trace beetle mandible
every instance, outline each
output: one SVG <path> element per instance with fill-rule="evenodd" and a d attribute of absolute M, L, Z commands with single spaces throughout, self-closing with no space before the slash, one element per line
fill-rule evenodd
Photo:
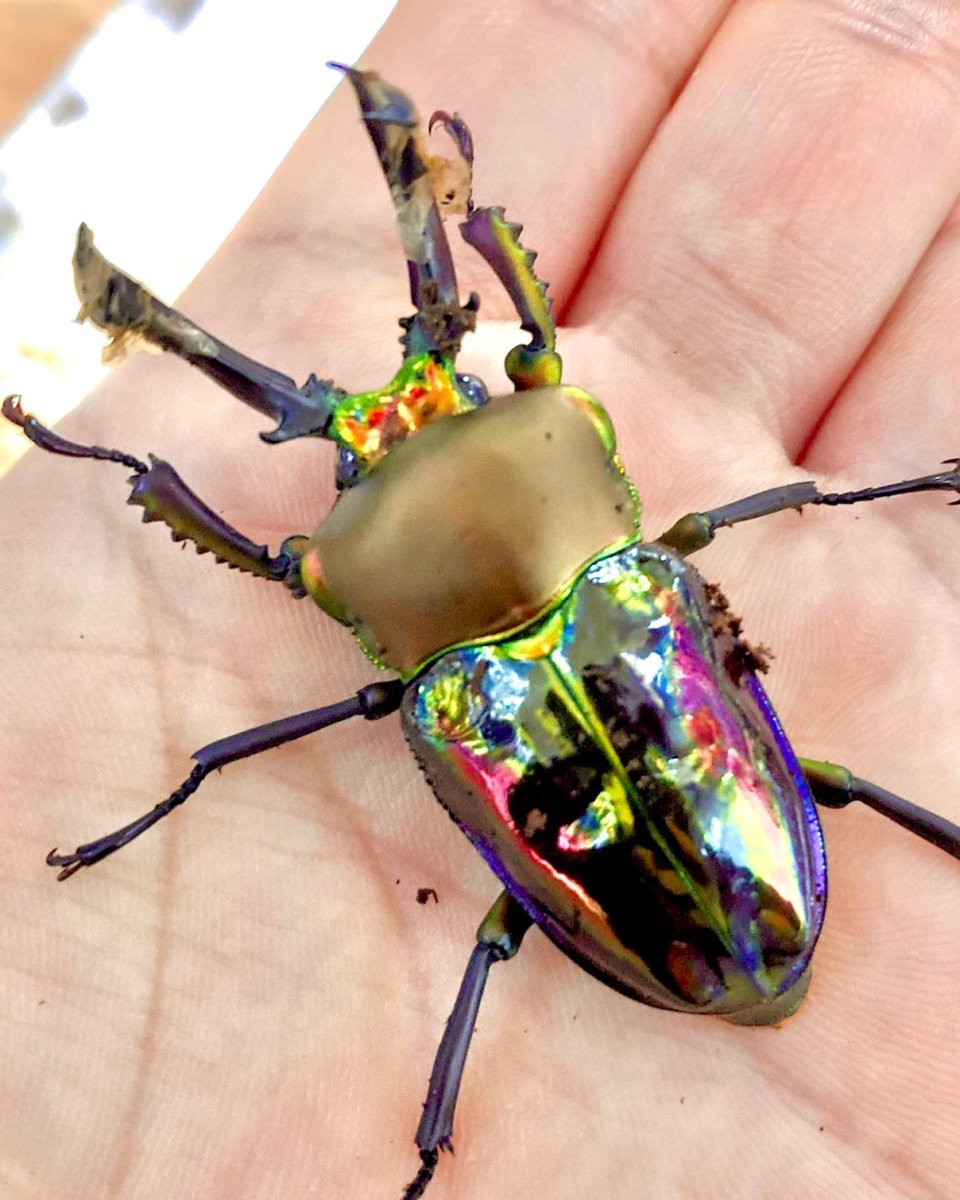
<path fill-rule="evenodd" d="M 221 562 L 281 584 L 351 628 L 370 659 L 395 675 L 341 702 L 226 737 L 197 751 L 191 775 L 163 802 L 124 828 L 47 860 L 63 879 L 115 852 L 185 801 L 214 769 L 353 717 L 377 720 L 399 711 L 409 744 L 440 801 L 498 876 L 504 890 L 484 919 L 438 1052 L 416 1141 L 422 1164 L 403 1195 L 421 1197 L 452 1137 L 454 1106 L 489 967 L 514 955 L 533 922 L 582 967 L 622 993 L 654 1007 L 769 1025 L 789 1016 L 803 1000 L 826 900 L 826 867 L 815 803 L 839 808 L 857 799 L 960 859 L 960 828 L 834 765 L 795 757 L 757 678 L 764 657 L 747 644 L 721 592 L 706 584 L 687 559 L 723 528 L 793 507 L 847 505 L 923 490 L 960 491 L 960 459 L 942 473 L 849 493 L 821 493 L 814 483 L 790 484 L 682 518 L 652 542 L 641 537 L 638 498 L 617 457 L 614 432 L 604 408 L 586 391 L 563 383 L 550 302 L 513 225 L 499 208 L 475 206 L 470 192 L 473 140 L 459 116 L 435 113 L 459 151 L 452 163 L 432 157 L 409 98 L 373 73 L 345 67 L 393 198 L 407 262 L 415 314 L 403 320 L 401 368 L 385 388 L 354 395 L 313 376 L 302 386 L 222 344 L 105 260 L 81 226 L 74 262 L 83 313 L 120 343 L 142 339 L 185 359 L 277 424 L 263 439 L 324 438 L 336 445 L 338 501 L 311 536 L 289 536 L 275 555 L 220 519 L 165 462 L 65 440 L 6 399 L 3 413 L 47 452 L 119 463 L 133 472 L 130 502 Z M 462 214 L 461 235 L 494 269 L 531 341 L 512 349 L 505 364 L 515 392 L 490 398 L 482 381 L 455 370 L 460 342 L 476 321 L 477 296 L 461 304 L 442 218 Z M 429 540 L 420 535 L 423 496 L 443 497 Z"/>

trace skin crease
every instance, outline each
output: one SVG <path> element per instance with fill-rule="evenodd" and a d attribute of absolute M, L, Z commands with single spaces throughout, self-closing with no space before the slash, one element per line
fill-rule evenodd
<path fill-rule="evenodd" d="M 397 1197 L 417 1166 L 412 1140 L 433 1055 L 481 918 L 498 891 L 487 869 L 435 804 L 404 747 L 396 721 L 351 724 L 230 768 L 143 840 L 60 886 L 42 860 L 54 841 L 67 850 L 145 811 L 187 775 L 191 750 L 237 729 L 342 698 L 377 677 L 342 629 L 279 589 L 196 560 L 126 509 L 122 469 L 32 453 L 3 483 L 0 943 L 0 1192 L 6 1199 Z M 476 198 L 522 220 L 559 308 L 566 379 L 593 391 L 610 410 L 653 537 L 680 514 L 803 477 L 839 489 L 923 474 L 960 449 L 960 257 L 955 206 L 960 186 L 960 5 L 901 0 L 774 0 L 440 5 L 404 1 L 363 59 L 414 96 L 424 116 L 441 106 L 468 119 L 477 145 Z M 960 1194 L 959 864 L 860 807 L 825 815 L 832 895 L 808 1001 L 781 1030 L 753 1030 L 645 1009 L 589 979 L 536 932 L 491 978 L 457 1115 L 455 1158 L 445 1154 L 428 1196 L 660 1197 L 948 1197 Z M 831 760 L 960 821 L 960 515 L 930 494 L 840 511 L 791 512 L 724 533 L 695 561 L 728 594 L 750 637 L 775 649 L 768 688 L 798 752 Z M 231 344 L 301 379 L 312 369 L 351 388 L 379 385 L 397 365 L 396 318 L 410 310 L 388 197 L 347 87 L 342 87 L 179 306 Z M 259 417 L 174 360 L 136 358 L 62 426 L 69 437 L 168 457 L 211 504 L 252 537 L 271 541 L 312 527 L 332 500 L 332 452 L 316 443 L 262 446 Z M 494 280 L 458 245 L 462 291 L 482 289 L 481 325 L 461 361 L 498 387 L 502 354 L 518 339 Z M 425 497 L 424 536 L 443 499 Z M 439 904 L 416 904 L 420 886 L 436 888 Z"/>

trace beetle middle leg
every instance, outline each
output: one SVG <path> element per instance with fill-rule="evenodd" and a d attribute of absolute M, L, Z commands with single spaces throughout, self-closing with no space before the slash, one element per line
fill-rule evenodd
<path fill-rule="evenodd" d="M 944 465 L 952 465 L 952 470 L 890 484 L 841 493 L 822 493 L 814 482 L 806 481 L 767 490 L 714 509 L 687 514 L 656 539 L 686 555 L 704 547 L 712 541 L 718 529 L 793 508 L 799 510 L 808 505 L 841 506 L 924 491 L 943 490 L 960 493 L 960 458 L 944 459 Z"/>
<path fill-rule="evenodd" d="M 709 545 L 718 529 L 792 508 L 799 510 L 808 505 L 840 506 L 925 491 L 951 491 L 960 493 L 960 459 L 954 458 L 944 462 L 951 470 L 890 484 L 842 493 L 822 493 L 813 482 L 802 482 L 761 492 L 724 506 L 684 516 L 656 540 L 685 555 Z M 956 858 L 960 858 L 960 827 L 868 781 L 859 778 L 843 767 L 810 759 L 800 759 L 800 764 L 816 801 L 826 807 L 842 808 L 854 801 L 860 801 Z"/>
<path fill-rule="evenodd" d="M 92 865 L 129 843 L 175 809 L 194 793 L 208 774 L 231 763 L 292 741 L 354 717 L 376 720 L 389 715 L 399 708 L 405 686 L 400 680 L 367 685 L 348 699 L 249 729 L 204 746 L 192 755 L 197 764 L 181 785 L 164 800 L 138 819 L 92 842 L 83 844 L 70 854 L 60 855 L 55 848 L 47 857 L 47 864 L 59 868 L 58 880 L 64 880 L 83 867 Z"/>
<path fill-rule="evenodd" d="M 490 967 L 515 955 L 532 921 L 525 911 L 507 892 L 502 892 L 478 928 L 477 943 L 472 953 L 434 1062 L 423 1112 L 415 1138 L 423 1165 L 404 1192 L 403 1200 L 417 1200 L 422 1196 L 435 1171 L 441 1149 L 450 1149 L 454 1113 L 467 1055 Z"/>
<path fill-rule="evenodd" d="M 859 801 L 956 858 L 960 859 L 960 826 L 951 822 L 851 773 L 848 769 L 834 764 L 800 757 L 800 765 L 817 803 L 825 807 L 842 808 L 855 801 Z"/>

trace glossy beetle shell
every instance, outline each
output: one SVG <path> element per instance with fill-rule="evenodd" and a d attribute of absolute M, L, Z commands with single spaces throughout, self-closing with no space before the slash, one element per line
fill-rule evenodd
<path fill-rule="evenodd" d="M 524 626 L 549 608 L 596 554 L 627 544 L 638 536 L 635 497 L 614 453 L 614 435 L 606 412 L 586 391 L 571 387 L 537 389 L 497 398 L 477 410 L 435 420 L 395 445 L 365 478 L 345 492 L 309 540 L 301 561 L 301 577 L 308 592 L 352 626 L 371 657 L 409 677 L 431 656 L 458 643 L 493 637 Z"/>
<path fill-rule="evenodd" d="M 407 738 L 441 801 L 510 891 L 558 945 L 605 982 L 647 1003 L 683 1011 L 750 1015 L 801 989 L 823 917 L 826 883 L 822 838 L 814 806 L 791 749 L 740 645 L 714 609 L 694 568 L 660 546 L 643 544 L 594 561 L 546 619 L 500 643 L 458 648 L 443 655 L 413 682 L 403 706 Z"/>

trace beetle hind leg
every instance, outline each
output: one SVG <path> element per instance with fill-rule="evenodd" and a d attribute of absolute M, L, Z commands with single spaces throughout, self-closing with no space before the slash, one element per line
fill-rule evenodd
<path fill-rule="evenodd" d="M 497 899 L 478 929 L 477 943 L 473 950 L 434 1062 L 423 1112 L 415 1138 L 423 1165 L 403 1193 L 403 1200 L 420 1200 L 434 1174 L 441 1150 L 452 1149 L 453 1118 L 467 1055 L 490 967 L 515 955 L 531 922 L 531 918 L 505 891 Z"/>
<path fill-rule="evenodd" d="M 848 769 L 834 764 L 811 759 L 801 758 L 799 762 L 816 802 L 824 807 L 842 808 L 855 801 L 859 801 L 955 858 L 960 859 L 960 826 L 912 803 L 868 781 L 855 776 Z"/>

